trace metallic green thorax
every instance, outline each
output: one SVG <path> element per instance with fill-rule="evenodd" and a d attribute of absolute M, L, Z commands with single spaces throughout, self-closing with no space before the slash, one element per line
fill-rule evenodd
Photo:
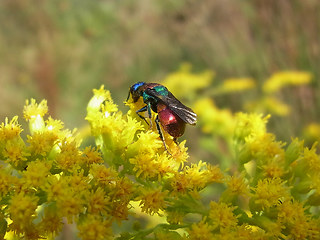
<path fill-rule="evenodd" d="M 153 88 L 157 93 L 161 95 L 166 96 L 168 95 L 168 91 L 166 87 L 162 86 L 157 86 Z"/>
<path fill-rule="evenodd" d="M 168 95 L 168 91 L 166 87 L 159 85 L 161 86 L 157 86 L 153 87 L 153 91 L 154 89 L 159 95 L 166 96 Z M 145 102 L 149 102 L 151 101 L 156 103 L 157 101 L 157 99 L 152 96 L 149 95 L 145 92 L 144 91 L 142 96 L 144 101 Z"/>

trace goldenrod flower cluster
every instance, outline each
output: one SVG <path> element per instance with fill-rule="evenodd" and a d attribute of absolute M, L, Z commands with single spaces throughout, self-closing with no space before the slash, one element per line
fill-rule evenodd
<path fill-rule="evenodd" d="M 320 203 L 320 158 L 316 151 L 316 145 L 310 148 L 305 147 L 303 141 L 294 138 L 291 143 L 287 144 L 277 140 L 275 135 L 267 132 L 266 125 L 270 116 L 240 113 L 235 115 L 226 110 L 219 110 L 210 98 L 202 98 L 197 101 L 194 108 L 198 114 L 200 128 L 208 135 L 217 135 L 227 141 L 234 154 L 229 156 L 229 170 L 200 160 L 190 162 L 185 140 L 178 144 L 164 131 L 166 150 L 153 123 L 150 127 L 136 116 L 135 111 L 144 105 L 140 100 L 136 103 L 126 102 L 130 109 L 127 113 L 122 113 L 112 99 L 109 91 L 103 87 L 95 90 L 87 108 L 87 119 L 91 127 L 91 134 L 95 139 L 95 146 L 82 147 L 77 131 L 65 129 L 62 122 L 46 116 L 48 111 L 46 101 L 38 103 L 34 100 L 27 101 L 24 110 L 24 118 L 29 124 L 29 131 L 24 139 L 20 134 L 23 130 L 16 117 L 10 120 L 6 119 L 0 126 L 0 239 L 52 239 L 60 234 L 65 222 L 75 224 L 79 239 L 256 239 L 320 239 L 319 207 Z M 243 88 L 236 85 L 236 89 L 245 89 L 253 86 L 251 80 L 243 79 Z M 207 84 L 212 73 L 202 73 L 203 85 Z M 188 67 L 181 74 L 188 76 Z M 198 89 L 199 85 L 191 87 Z"/>

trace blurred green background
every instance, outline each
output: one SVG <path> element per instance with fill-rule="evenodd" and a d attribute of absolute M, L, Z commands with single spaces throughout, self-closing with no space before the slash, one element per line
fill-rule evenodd
<path fill-rule="evenodd" d="M 319 33 L 320 29 L 320 2 L 316 0 L 268 0 L 249 0 L 245 1 L 231 0 L 184 0 L 139 0 L 57 0 L 53 1 L 47 0 L 1 0 L 0 5 L 0 120 L 17 115 L 22 116 L 22 110 L 25 100 L 32 97 L 38 99 L 47 99 L 51 116 L 62 120 L 68 128 L 80 128 L 85 125 L 86 105 L 92 94 L 92 89 L 104 84 L 106 89 L 110 90 L 115 101 L 123 111 L 129 110 L 123 103 L 127 96 L 128 88 L 137 81 L 160 82 L 169 74 L 177 70 L 182 63 L 187 62 L 191 64 L 195 72 L 210 70 L 215 72 L 213 88 L 225 79 L 248 77 L 256 81 L 257 90 L 246 93 L 235 93 L 216 96 L 214 100 L 219 108 L 227 108 L 234 112 L 243 110 L 243 103 L 248 99 L 254 100 L 262 94 L 259 86 L 275 72 L 286 70 L 299 70 L 311 72 L 314 80 L 307 86 L 291 87 L 277 93 L 277 97 L 292 107 L 291 113 L 286 116 L 272 117 L 269 127 L 280 139 L 288 140 L 293 136 L 302 136 L 304 127 L 313 122 L 317 122 L 320 115 L 319 106 L 319 86 L 318 82 L 320 57 Z M 187 128 L 187 137 L 196 132 Z M 186 105 L 193 106 L 188 100 Z"/>

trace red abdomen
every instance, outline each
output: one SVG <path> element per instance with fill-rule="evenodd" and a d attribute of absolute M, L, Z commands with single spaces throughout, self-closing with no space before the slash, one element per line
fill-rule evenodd
<path fill-rule="evenodd" d="M 165 105 L 163 104 L 158 104 L 157 109 L 159 120 L 164 130 L 169 133 L 169 134 L 175 138 L 182 136 L 185 130 L 185 122 L 180 118 L 170 109 Z"/>

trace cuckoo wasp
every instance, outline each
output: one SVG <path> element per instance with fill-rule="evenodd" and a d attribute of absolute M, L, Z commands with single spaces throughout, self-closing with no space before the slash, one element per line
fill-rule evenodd
<path fill-rule="evenodd" d="M 158 132 L 166 150 L 167 150 L 163 135 L 160 127 L 160 123 L 163 129 L 163 130 L 173 137 L 174 142 L 177 143 L 177 138 L 182 136 L 184 134 L 185 128 L 186 123 L 191 125 L 195 125 L 197 120 L 197 116 L 191 109 L 187 107 L 183 104 L 164 86 L 160 84 L 156 83 L 152 83 L 138 82 L 131 86 L 129 92 L 127 100 L 132 96 L 133 102 L 137 102 L 140 97 L 142 97 L 143 101 L 146 105 L 140 109 L 136 111 L 139 117 L 143 119 L 151 128 L 152 124 L 152 111 L 158 114 L 156 117 L 155 121 Z M 146 110 L 148 114 L 149 122 L 148 124 L 147 119 L 139 113 L 146 112 Z"/>

